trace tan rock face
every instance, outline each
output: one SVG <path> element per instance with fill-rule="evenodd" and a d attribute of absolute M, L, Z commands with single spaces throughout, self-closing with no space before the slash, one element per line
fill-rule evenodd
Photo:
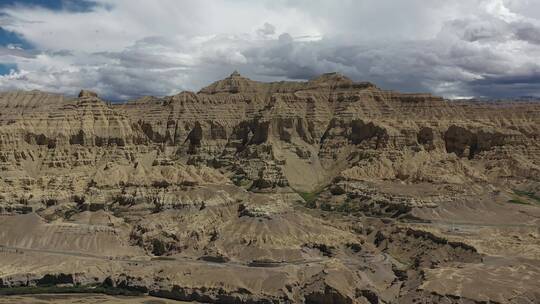
<path fill-rule="evenodd" d="M 493 104 L 448 102 L 430 95 L 401 94 L 383 91 L 368 83 L 355 83 L 340 74 L 326 74 L 306 83 L 259 83 L 234 74 L 201 90 L 199 94 L 185 93 L 160 99 L 142 100 L 119 106 L 134 120 L 153 143 L 166 145 L 178 155 L 193 161 L 233 167 L 235 172 L 245 172 L 243 177 L 254 181 L 260 176 L 273 175 L 277 181 L 262 183 L 270 187 L 288 185 L 298 189 L 309 191 L 322 187 L 346 169 L 358 167 L 358 172 L 371 170 L 368 166 L 389 167 L 384 178 L 414 180 L 430 179 L 439 172 L 430 172 L 429 166 L 440 167 L 440 158 L 451 160 L 454 154 L 463 165 L 481 164 L 480 168 L 475 168 L 475 175 L 492 178 L 496 175 L 485 171 L 495 167 L 510 170 L 516 179 L 538 176 L 537 140 L 539 131 L 539 104 Z M 404 173 L 394 166 L 423 151 L 437 159 L 435 163 L 423 163 L 421 172 Z M 535 164 L 527 169 L 508 167 L 505 161 L 485 160 L 510 149 Z M 465 182 L 472 177 L 443 164 L 447 171 L 445 179 Z M 294 173 L 303 170 L 314 171 L 311 179 Z M 362 158 L 368 154 L 376 154 L 377 158 L 367 164 Z M 356 177 L 360 179 L 380 178 L 367 172 Z"/>
<path fill-rule="evenodd" d="M 82 90 L 77 99 L 38 91 L 0 93 L 0 210 L 5 219 L 0 222 L 0 261 L 0 287 L 43 283 L 43 277 L 84 284 L 99 282 L 144 290 L 152 295 L 190 301 L 246 303 L 260 301 L 326 303 L 390 303 L 480 301 L 519 303 L 523 298 L 538 302 L 537 286 L 524 284 L 515 289 L 505 281 L 506 274 L 528 266 L 530 277 L 538 277 L 540 246 L 538 237 L 540 174 L 540 103 L 493 103 L 448 101 L 428 94 L 404 94 L 383 90 L 368 82 L 355 82 L 341 74 L 328 73 L 306 82 L 257 82 L 235 73 L 196 92 L 185 92 L 162 98 L 146 97 L 121 104 L 106 103 L 94 92 Z M 446 279 L 447 275 L 473 279 L 482 274 L 491 280 L 480 285 L 482 296 L 473 296 L 475 288 L 462 288 L 462 280 Z M 491 229 L 499 236 L 495 243 L 486 231 Z M 527 248 L 527 254 L 517 254 L 513 248 Z M 498 263 L 507 268 L 497 272 Z"/>

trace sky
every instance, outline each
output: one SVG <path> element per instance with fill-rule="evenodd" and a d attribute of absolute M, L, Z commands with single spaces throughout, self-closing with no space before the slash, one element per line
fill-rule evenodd
<path fill-rule="evenodd" d="M 184 90 L 195 91 L 237 70 L 246 77 L 262 81 L 289 80 L 308 80 L 326 72 L 339 72 L 357 81 L 370 81 L 382 88 L 407 92 L 428 92 L 450 98 L 482 97 L 493 98 L 507 98 L 523 96 L 540 96 L 540 1 L 532 0 L 219 0 L 0 0 L 0 90 L 38 90 L 75 95 L 82 88 L 93 90 L 108 100 L 125 100 L 147 95 L 161 96 L 176 94 Z"/>

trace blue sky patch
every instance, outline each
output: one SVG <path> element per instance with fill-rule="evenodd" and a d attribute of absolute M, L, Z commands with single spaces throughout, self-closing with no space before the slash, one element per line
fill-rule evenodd
<path fill-rule="evenodd" d="M 87 0 L 22 0 L 1 0 L 0 7 L 12 6 L 17 5 L 34 6 L 38 6 L 46 8 L 53 10 L 65 10 L 78 12 L 82 12 L 91 10 L 97 4 L 93 1 Z"/>
<path fill-rule="evenodd" d="M 0 28 L 0 46 L 6 47 L 10 44 L 11 44 L 24 49 L 31 49 L 33 48 L 31 44 L 19 35 L 13 32 L 5 30 L 1 27 Z"/>
<path fill-rule="evenodd" d="M 0 76 L 9 74 L 11 70 L 17 70 L 17 65 L 15 64 L 0 64 Z"/>
<path fill-rule="evenodd" d="M 81 12 L 90 11 L 97 5 L 94 1 L 88 0 L 0 0 L 0 9 L 6 7 L 15 6 L 37 6 L 52 10 L 61 10 L 73 12 Z M 22 37 L 16 33 L 3 29 L 0 25 L 0 46 L 6 47 L 11 44 L 24 49 L 33 49 L 32 45 Z M 7 15 L 0 12 L 0 18 Z"/>

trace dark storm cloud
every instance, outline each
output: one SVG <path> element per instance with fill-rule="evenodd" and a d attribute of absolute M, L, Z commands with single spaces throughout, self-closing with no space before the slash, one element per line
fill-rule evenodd
<path fill-rule="evenodd" d="M 468 83 L 472 90 L 477 93 L 478 96 L 501 97 L 530 96 L 536 96 L 540 97 L 540 69 L 539 71 L 523 75 L 501 76 L 494 76 L 488 77 Z"/>
<path fill-rule="evenodd" d="M 486 77 L 480 80 L 473 81 L 472 84 L 475 85 L 518 85 L 527 84 L 536 85 L 540 83 L 540 72 L 530 73 L 532 74 L 522 75 L 505 76 L 491 77 Z"/>
<path fill-rule="evenodd" d="M 535 44 L 539 44 L 540 46 L 540 27 L 529 23 L 525 23 L 527 24 L 519 24 L 516 29 L 515 34 L 518 39 L 529 42 Z"/>

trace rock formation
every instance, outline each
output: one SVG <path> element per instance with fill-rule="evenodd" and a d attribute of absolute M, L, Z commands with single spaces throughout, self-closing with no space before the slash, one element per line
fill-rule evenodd
<path fill-rule="evenodd" d="M 306 82 L 257 82 L 235 73 L 196 92 L 184 92 L 163 98 L 145 97 L 120 104 L 105 103 L 95 92 L 82 90 L 77 99 L 37 91 L 0 93 L 0 277 L 0 292 L 19 286 L 63 285 L 116 287 L 183 301 L 243 303 L 488 303 L 538 303 L 540 284 L 540 102 L 504 102 L 450 101 L 427 94 L 404 94 L 383 90 L 368 82 L 355 82 L 340 74 L 328 73 Z"/>

